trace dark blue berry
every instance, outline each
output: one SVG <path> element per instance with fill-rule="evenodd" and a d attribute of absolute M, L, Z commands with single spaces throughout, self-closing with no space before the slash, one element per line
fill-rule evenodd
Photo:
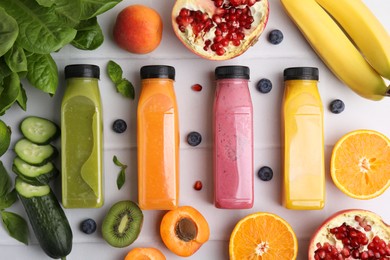
<path fill-rule="evenodd" d="M 264 166 L 260 168 L 258 172 L 258 176 L 261 180 L 266 181 L 270 181 L 273 177 L 273 171 L 270 167 L 266 166 Z"/>
<path fill-rule="evenodd" d="M 114 132 L 118 133 L 122 133 L 126 131 L 127 127 L 127 125 L 125 121 L 121 119 L 116 119 L 118 120 L 115 120 L 113 124 L 113 128 Z"/>
<path fill-rule="evenodd" d="M 95 232 L 97 227 L 96 222 L 94 220 L 89 218 L 90 219 L 85 219 L 81 224 L 81 231 L 85 233 L 86 234 L 91 234 Z"/>
<path fill-rule="evenodd" d="M 268 38 L 268 39 L 270 43 L 275 45 L 280 44 L 283 40 L 284 37 L 282 32 L 280 30 L 274 29 L 276 30 L 273 30 L 269 33 Z"/>
<path fill-rule="evenodd" d="M 200 144 L 202 140 L 202 137 L 200 133 L 196 132 L 190 132 L 187 136 L 187 140 L 188 144 L 192 146 L 196 146 Z"/>
<path fill-rule="evenodd" d="M 269 93 L 272 89 L 272 82 L 268 79 L 264 78 L 262 79 L 258 82 L 256 88 L 257 86 L 257 88 L 260 92 L 266 94 L 264 93 Z"/>
<path fill-rule="evenodd" d="M 337 114 L 338 114 L 344 111 L 345 107 L 344 103 L 343 101 L 339 99 L 336 99 L 331 102 L 329 107 L 331 112 Z"/>

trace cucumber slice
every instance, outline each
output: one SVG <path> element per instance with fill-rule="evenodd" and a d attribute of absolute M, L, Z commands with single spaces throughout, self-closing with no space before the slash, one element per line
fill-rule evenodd
<path fill-rule="evenodd" d="M 18 141 L 15 145 L 15 151 L 17 155 L 18 156 L 23 160 L 29 164 L 35 166 L 41 166 L 45 164 L 50 160 L 55 157 L 58 153 L 57 149 L 53 146 L 49 144 L 45 145 L 39 145 L 32 142 L 24 138 Z"/>
<path fill-rule="evenodd" d="M 60 135 L 60 129 L 57 124 L 47 119 L 39 117 L 33 116 L 29 116 L 24 119 L 20 124 L 20 129 L 25 138 L 37 144 L 47 144 L 49 143 Z"/>
<path fill-rule="evenodd" d="M 18 157 L 15 157 L 13 163 L 12 170 L 24 181 L 30 184 L 35 185 L 44 185 L 49 183 L 52 179 L 56 178 L 59 174 L 58 170 L 52 162 L 49 162 L 41 166 L 34 166 L 27 163 Z"/>
<path fill-rule="evenodd" d="M 26 198 L 39 197 L 41 197 L 49 194 L 51 190 L 49 185 L 36 186 L 25 182 L 19 178 L 16 178 L 15 183 L 15 188 L 18 194 L 19 194 Z"/>

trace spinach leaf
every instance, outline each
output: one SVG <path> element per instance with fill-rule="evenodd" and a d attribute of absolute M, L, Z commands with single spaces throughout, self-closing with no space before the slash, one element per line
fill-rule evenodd
<path fill-rule="evenodd" d="M 0 162 L 0 198 L 6 195 L 11 188 L 12 185 L 11 180 L 1 160 Z"/>
<path fill-rule="evenodd" d="M 0 57 L 0 85 L 4 84 L 3 83 L 4 78 L 8 77 L 12 72 L 11 71 L 6 63 L 3 58 L 4 57 Z"/>
<path fill-rule="evenodd" d="M 16 100 L 19 94 L 21 85 L 20 83 L 20 79 L 17 73 L 13 72 L 9 76 L 5 78 L 3 84 L 3 88 L 4 88 L 0 96 L 0 115 L 3 115 L 7 109 L 11 107 L 12 105 Z"/>
<path fill-rule="evenodd" d="M 28 68 L 27 78 L 30 83 L 35 87 L 47 93 L 51 94 L 55 94 L 58 84 L 58 71 L 57 66 L 50 54 L 38 54 L 34 53 L 27 56 Z"/>
<path fill-rule="evenodd" d="M 25 54 L 23 48 L 20 47 L 15 44 L 4 56 L 5 61 L 8 66 L 12 72 L 18 72 L 27 71 L 27 62 Z"/>
<path fill-rule="evenodd" d="M 73 40 L 77 32 L 76 30 L 60 22 L 55 12 L 53 6 L 49 8 L 40 6 L 36 1 L 26 0 L 0 0 L 0 6 L 6 9 L 9 14 L 16 20 L 19 26 L 19 32 L 18 41 L 23 48 L 31 52 L 43 54 L 47 54 L 58 50 Z"/>
<path fill-rule="evenodd" d="M 16 100 L 17 104 L 18 102 L 19 107 L 25 111 L 26 111 L 27 107 L 27 96 L 25 90 L 22 85 L 21 83 L 20 90 L 19 94 Z"/>
<path fill-rule="evenodd" d="M 37 3 L 42 6 L 47 7 L 51 7 L 55 2 L 55 0 L 36 0 Z"/>
<path fill-rule="evenodd" d="M 63 23 L 71 27 L 75 27 L 79 22 L 81 20 L 79 20 L 81 12 L 81 5 L 80 0 L 57 0 L 55 5 L 54 7 L 54 11 L 57 15 L 58 19 Z"/>
<path fill-rule="evenodd" d="M 3 225 L 10 236 L 23 243 L 27 245 L 28 243 L 28 227 L 27 223 L 24 218 L 23 218 L 17 214 L 10 212 L 5 211 L 1 211 L 1 214 Z"/>
<path fill-rule="evenodd" d="M 113 83 L 118 84 L 122 79 L 123 71 L 121 67 L 116 63 L 114 61 L 110 60 L 108 63 L 107 67 L 107 71 L 109 76 Z"/>
<path fill-rule="evenodd" d="M 77 30 L 77 34 L 75 38 L 71 43 L 74 46 L 79 49 L 86 50 L 92 50 L 96 49 L 102 44 L 104 40 L 104 36 L 101 29 L 99 25 L 96 17 L 94 17 L 87 20 L 82 21 L 74 28 Z"/>
<path fill-rule="evenodd" d="M 105 12 L 117 5 L 122 0 L 80 0 L 81 6 L 81 11 L 80 20 L 87 20 Z"/>
<path fill-rule="evenodd" d="M 19 28 L 16 20 L 11 16 L 2 8 L 0 6 L 0 18 L 1 16 L 0 23 L 0 56 L 2 56 L 12 47 L 18 36 L 19 30 Z"/>
<path fill-rule="evenodd" d="M 3 209 L 5 209 L 11 207 L 16 201 L 18 199 L 16 190 L 14 188 L 13 190 L 4 195 L 5 196 L 0 197 L 0 210 Z"/>

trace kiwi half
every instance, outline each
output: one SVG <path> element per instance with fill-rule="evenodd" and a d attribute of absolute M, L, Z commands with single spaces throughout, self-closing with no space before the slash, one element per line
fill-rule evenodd
<path fill-rule="evenodd" d="M 102 226 L 102 235 L 106 242 L 112 246 L 120 248 L 125 247 L 133 243 L 138 237 L 140 233 L 142 227 L 143 221 L 143 214 L 141 210 L 136 203 L 126 200 L 128 201 L 120 201 L 114 204 L 110 209 L 106 215 L 103 221 Z"/>

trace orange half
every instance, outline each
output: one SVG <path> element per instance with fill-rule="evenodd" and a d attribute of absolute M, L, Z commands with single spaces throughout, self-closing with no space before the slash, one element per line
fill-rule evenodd
<path fill-rule="evenodd" d="M 343 192 L 352 198 L 361 199 L 370 199 L 380 195 L 390 186 L 390 139 L 383 134 L 373 130 L 355 130 L 344 135 L 334 146 L 331 158 L 331 176 L 335 185 Z"/>
<path fill-rule="evenodd" d="M 296 259 L 298 250 L 298 244 L 296 236 L 290 225 L 283 219 L 272 213 L 259 212 L 247 216 L 237 223 L 231 235 L 229 245 L 229 250 L 230 260 L 292 260 Z"/>

